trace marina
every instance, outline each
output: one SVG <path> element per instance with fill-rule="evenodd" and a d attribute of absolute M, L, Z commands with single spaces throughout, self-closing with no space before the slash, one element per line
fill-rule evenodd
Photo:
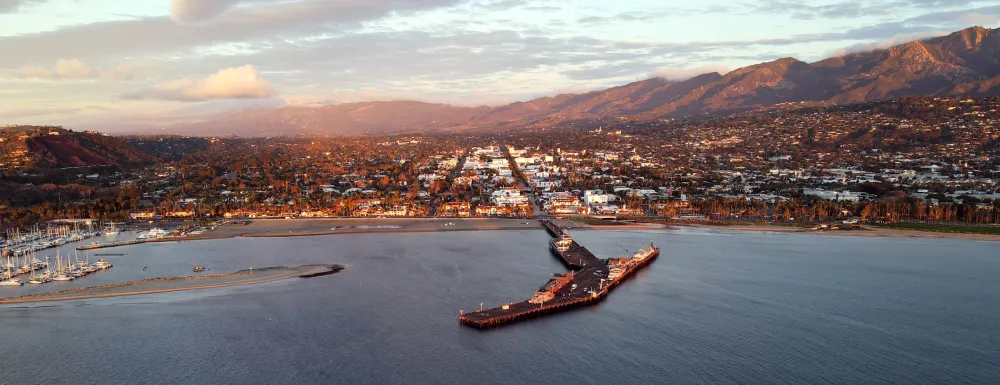
<path fill-rule="evenodd" d="M 23 233 L 19 230 L 12 230 L 7 232 L 6 237 L 0 244 L 3 250 L 2 255 L 7 256 L 21 257 L 31 253 L 61 246 L 69 243 L 82 241 L 102 234 L 102 232 L 94 230 L 88 222 L 74 222 L 73 226 L 50 226 L 44 230 L 36 227 L 32 230 Z M 80 223 L 86 223 L 83 227 Z"/>
<path fill-rule="evenodd" d="M 77 253 L 72 259 L 68 256 L 64 259 L 57 251 L 55 266 L 53 267 L 48 256 L 42 261 L 36 258 L 34 252 L 21 257 L 9 256 L 5 257 L 3 270 L 0 274 L 0 286 L 23 286 L 26 282 L 18 277 L 27 276 L 27 283 L 32 285 L 43 284 L 55 281 L 70 281 L 112 268 L 112 264 L 104 259 L 100 259 L 93 263 L 89 263 L 89 258 L 85 257 L 82 261 Z"/>
<path fill-rule="evenodd" d="M 485 309 L 481 306 L 479 310 L 468 313 L 460 310 L 459 321 L 464 325 L 481 329 L 496 327 L 519 321 L 564 311 L 583 306 L 594 304 L 605 299 L 612 290 L 658 257 L 660 250 L 651 243 L 647 247 L 641 248 L 631 257 L 600 259 L 587 249 L 575 242 L 565 230 L 548 220 L 541 220 L 542 224 L 554 238 L 550 243 L 551 252 L 572 271 L 568 273 L 555 275 L 528 300 L 520 302 L 506 304 L 495 308 Z"/>

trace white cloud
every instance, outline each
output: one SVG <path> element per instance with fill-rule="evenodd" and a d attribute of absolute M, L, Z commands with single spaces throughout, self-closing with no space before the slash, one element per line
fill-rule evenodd
<path fill-rule="evenodd" d="M 17 73 L 22 78 L 28 78 L 54 80 L 70 80 L 93 79 L 101 78 L 107 80 L 132 80 L 148 74 L 151 67 L 149 63 L 134 61 L 127 62 L 109 69 L 95 68 L 78 59 L 61 59 L 51 66 L 24 66 Z"/>
<path fill-rule="evenodd" d="M 684 81 L 700 75 L 715 72 L 722 74 L 728 73 L 728 69 L 720 66 L 698 66 L 700 67 L 688 68 L 679 68 L 675 67 L 669 68 L 663 68 L 656 71 L 652 75 L 652 77 L 656 77 L 663 78 L 671 82 Z"/>
<path fill-rule="evenodd" d="M 969 25 L 988 26 L 992 26 L 998 22 L 998 17 L 991 15 L 986 15 L 976 12 L 973 12 L 962 15 L 959 20 L 964 24 Z"/>
<path fill-rule="evenodd" d="M 236 67 L 223 69 L 204 79 L 198 80 L 187 78 L 172 81 L 122 96 L 127 99 L 155 99 L 175 101 L 197 102 L 218 99 L 260 99 L 277 97 L 277 93 L 266 80 L 262 78 L 253 65 L 246 65 L 241 67 Z"/>
<path fill-rule="evenodd" d="M 932 32 L 923 32 L 900 34 L 895 35 L 888 39 L 867 43 L 856 44 L 846 48 L 832 51 L 826 56 L 841 56 L 854 53 L 871 52 L 871 51 L 882 50 L 915 41 L 928 39 L 948 35 L 950 32 L 937 31 Z"/>

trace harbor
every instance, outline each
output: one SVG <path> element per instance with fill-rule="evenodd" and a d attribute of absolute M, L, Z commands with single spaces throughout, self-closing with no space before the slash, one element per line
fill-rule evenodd
<path fill-rule="evenodd" d="M 18 257 L 27 255 L 31 253 L 61 246 L 69 243 L 82 241 L 102 234 L 104 232 L 95 230 L 90 221 L 74 221 L 72 227 L 67 225 L 51 226 L 44 229 L 37 227 L 23 233 L 19 230 L 8 230 L 5 239 L 0 240 L 3 256 L 13 256 Z"/>
<path fill-rule="evenodd" d="M 549 220 L 541 220 L 542 224 L 554 239 L 550 241 L 550 249 L 553 255 L 572 271 L 564 274 L 556 274 L 529 299 L 521 302 L 505 304 L 499 307 L 485 309 L 481 306 L 479 310 L 467 313 L 460 311 L 459 320 L 461 324 L 478 329 L 485 329 L 594 304 L 604 300 L 613 289 L 631 277 L 658 257 L 660 250 L 651 243 L 647 247 L 641 248 L 631 257 L 600 259 L 586 248 L 576 242 L 565 230 Z"/>

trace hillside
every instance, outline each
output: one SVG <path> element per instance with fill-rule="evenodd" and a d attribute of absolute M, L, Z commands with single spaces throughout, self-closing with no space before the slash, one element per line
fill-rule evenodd
<path fill-rule="evenodd" d="M 37 166 L 44 167 L 74 167 L 152 162 L 158 159 L 131 146 L 121 138 L 108 136 L 93 132 L 76 132 L 56 127 L 19 126 L 0 129 L 0 166 L 14 168 Z"/>
<path fill-rule="evenodd" d="M 229 115 L 222 119 L 183 126 L 171 131 L 176 134 L 201 135 L 208 133 L 214 135 L 261 136 L 306 134 L 311 133 L 342 134 L 369 134 L 373 135 L 397 132 L 415 132 L 440 129 L 465 124 L 488 112 L 490 107 L 471 108 L 410 101 L 389 101 L 342 104 L 316 107 L 297 107 L 289 106 L 272 109 L 246 110 Z"/>
<path fill-rule="evenodd" d="M 463 107 L 417 102 L 366 102 L 317 107 L 290 107 L 244 111 L 201 123 L 177 127 L 176 132 L 197 135 L 225 135 L 258 136 L 310 133 L 345 134 L 377 134 L 397 132 L 421 132 L 445 129 L 453 130 L 502 123 L 521 123 L 532 121 L 551 123 L 571 120 L 626 116 L 639 118 L 678 117 L 716 112 L 743 111 L 790 102 L 821 106 L 886 100 L 909 96 L 973 95 L 984 96 L 1000 94 L 1000 30 L 975 27 L 937 38 L 907 43 L 887 49 L 855 53 L 808 63 L 790 57 L 738 69 L 726 74 L 710 73 L 677 82 L 654 78 L 604 90 L 577 95 L 560 95 L 495 107 Z"/>

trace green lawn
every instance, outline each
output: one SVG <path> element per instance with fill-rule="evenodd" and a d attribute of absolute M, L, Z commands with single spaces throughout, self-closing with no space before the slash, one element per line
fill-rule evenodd
<path fill-rule="evenodd" d="M 894 224 L 874 224 L 871 226 L 882 228 L 936 232 L 955 233 L 984 234 L 995 234 L 1000 235 L 1000 226 L 985 226 L 963 225 L 941 224 L 909 223 L 898 223 Z"/>

